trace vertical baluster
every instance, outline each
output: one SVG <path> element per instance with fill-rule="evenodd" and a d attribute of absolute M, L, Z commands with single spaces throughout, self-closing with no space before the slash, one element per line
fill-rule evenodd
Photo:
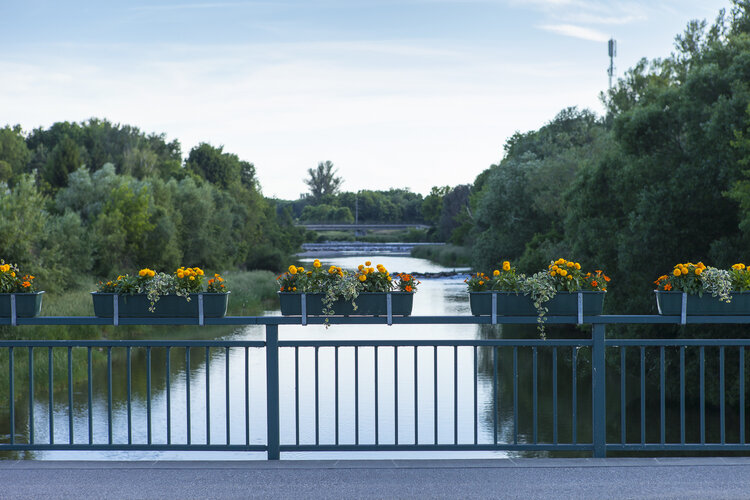
<path fill-rule="evenodd" d="M 10 443 L 11 445 L 15 444 L 15 401 L 14 378 L 14 347 L 10 345 L 9 350 L 9 407 L 10 419 L 9 423 Z"/>
<path fill-rule="evenodd" d="M 434 410 L 433 414 L 434 418 L 434 444 L 438 445 L 438 357 L 437 346 L 434 346 L 433 350 L 434 352 L 434 362 L 433 360 L 434 376 L 433 386 L 434 392 Z"/>
<path fill-rule="evenodd" d="M 110 345 L 107 349 L 107 379 L 108 385 L 107 389 L 108 397 L 108 444 L 112 445 L 113 441 L 112 416 L 112 399 L 113 395 L 112 386 L 112 348 Z"/>
<path fill-rule="evenodd" d="M 378 385 L 379 381 L 378 372 L 378 346 L 374 346 L 374 405 L 374 409 L 375 443 L 377 446 L 379 443 L 379 390 Z"/>
<path fill-rule="evenodd" d="M 492 393 L 493 401 L 493 444 L 497 445 L 498 441 L 498 400 L 497 402 L 498 394 L 498 347 L 493 345 L 493 389 Z"/>
<path fill-rule="evenodd" d="M 532 362 L 533 384 L 532 413 L 533 411 L 533 443 L 538 444 L 538 370 L 537 347 L 532 347 Z"/>
<path fill-rule="evenodd" d="M 314 366 L 315 394 L 315 444 L 319 446 L 320 415 L 319 408 L 319 350 L 318 346 L 314 346 Z"/>
<path fill-rule="evenodd" d="M 87 390 L 88 422 L 89 444 L 93 444 L 93 419 L 92 396 L 93 390 L 92 383 L 93 385 L 92 368 L 92 347 L 87 347 Z"/>
<path fill-rule="evenodd" d="M 699 352 L 700 388 L 700 439 L 701 444 L 705 444 L 705 349 L 702 345 Z"/>
<path fill-rule="evenodd" d="M 49 346 L 48 351 L 48 395 L 49 403 L 48 401 L 49 424 L 49 444 L 54 444 L 54 412 L 53 389 L 53 375 L 54 371 L 53 364 L 53 348 Z"/>
<path fill-rule="evenodd" d="M 249 390 L 249 349 L 247 346 L 244 348 L 245 362 L 245 375 L 244 379 L 245 395 L 245 431 L 246 445 L 249 446 L 250 442 L 250 413 L 249 409 L 250 405 Z"/>
<path fill-rule="evenodd" d="M 355 382 L 354 386 L 355 392 L 355 445 L 359 444 L 359 379 L 359 375 L 358 354 L 359 346 L 354 346 L 354 356 L 355 358 L 354 371 Z"/>
<path fill-rule="evenodd" d="M 29 346 L 28 348 L 29 356 L 28 354 L 29 362 L 29 377 L 28 375 L 29 383 L 29 443 L 33 445 L 35 440 L 34 419 L 34 370 L 33 351 L 33 347 Z"/>
<path fill-rule="evenodd" d="M 553 383 L 552 381 L 553 389 L 553 443 L 556 444 L 558 443 L 558 404 L 557 371 L 557 347 L 553 347 L 553 369 L 552 367 L 553 374 Z"/>
<path fill-rule="evenodd" d="M 146 352 L 147 376 L 147 442 L 149 445 L 152 444 L 152 426 L 151 403 L 151 385 L 152 387 L 151 378 L 152 373 L 151 360 L 151 347 L 147 345 Z"/>
<path fill-rule="evenodd" d="M 395 438 L 394 441 L 397 446 L 399 441 L 398 423 L 399 425 L 398 410 L 398 347 L 394 345 L 394 434 Z"/>
<path fill-rule="evenodd" d="M 69 444 L 73 445 L 74 439 L 73 407 L 73 380 L 72 375 L 73 371 L 72 360 L 72 347 L 69 346 L 67 351 L 68 371 L 68 407 L 69 439 Z"/>
<path fill-rule="evenodd" d="M 299 390 L 299 347 L 295 345 L 295 414 L 295 439 L 296 445 L 300 445 L 300 413 Z"/>
<path fill-rule="evenodd" d="M 577 445 L 577 356 L 578 348 L 574 346 L 572 349 L 572 382 L 571 380 L 572 388 L 572 443 Z"/>
<path fill-rule="evenodd" d="M 513 418 L 514 440 L 514 444 L 518 444 L 519 427 L 518 389 L 518 347 L 514 345 L 513 350 Z"/>
<path fill-rule="evenodd" d="M 660 346 L 660 351 L 660 442 L 663 446 L 665 443 L 666 425 L 665 402 L 665 353 L 664 346 Z"/>
<path fill-rule="evenodd" d="M 128 445 L 132 445 L 132 403 L 131 405 L 132 397 L 132 377 L 131 354 L 131 348 L 129 345 L 126 349 L 126 386 L 127 408 Z"/>
<path fill-rule="evenodd" d="M 457 346 L 454 346 L 454 444 L 457 445 L 458 443 L 458 365 Z"/>
<path fill-rule="evenodd" d="M 414 444 L 417 445 L 419 441 L 418 422 L 419 418 L 418 395 L 418 346 L 414 345 L 414 386 L 414 437 Z"/>
<path fill-rule="evenodd" d="M 206 346 L 205 349 L 205 379 L 206 419 L 206 444 L 209 445 L 210 443 L 210 347 Z"/>
<path fill-rule="evenodd" d="M 620 402 L 621 412 L 620 416 L 621 422 L 620 421 L 621 429 L 621 443 L 626 444 L 627 425 L 626 418 L 627 413 L 626 392 L 626 348 L 621 345 L 620 350 Z"/>
<path fill-rule="evenodd" d="M 680 368 L 679 366 L 680 374 L 680 435 L 681 445 L 686 443 L 685 413 L 685 346 L 680 346 Z"/>
<path fill-rule="evenodd" d="M 645 415 L 646 411 L 645 402 L 645 347 L 641 345 L 640 350 L 640 411 L 641 415 L 640 420 L 640 426 L 641 444 L 645 444 Z"/>
<path fill-rule="evenodd" d="M 335 358 L 334 367 L 334 374 L 335 396 L 335 417 L 334 421 L 335 427 L 335 444 L 339 446 L 339 346 L 335 346 L 334 351 Z"/>
<path fill-rule="evenodd" d="M 740 414 L 739 418 L 740 432 L 740 443 L 745 445 L 745 430 L 746 426 L 745 419 L 745 380 L 744 367 L 745 363 L 744 358 L 744 346 L 741 346 L 739 350 L 739 400 Z"/>
<path fill-rule="evenodd" d="M 185 352 L 186 368 L 186 434 L 187 444 L 190 445 L 191 443 L 191 396 L 190 385 L 191 387 L 190 378 L 191 369 L 190 352 L 190 346 L 186 346 Z"/>
<path fill-rule="evenodd" d="M 167 345 L 165 354 L 166 358 L 166 397 L 166 433 L 167 445 L 171 444 L 171 374 L 170 376 L 171 368 L 171 347 Z"/>
<path fill-rule="evenodd" d="M 477 382 L 479 374 L 478 371 L 478 347 L 475 345 L 473 348 L 473 361 L 474 395 L 474 402 L 473 409 L 474 413 L 473 417 L 474 427 L 474 445 L 478 444 L 478 382 Z"/>
<path fill-rule="evenodd" d="M 725 372 L 724 368 L 725 360 L 725 349 L 723 345 L 720 349 L 720 438 L 721 444 L 726 444 L 725 427 Z"/>
<path fill-rule="evenodd" d="M 225 415 L 226 437 L 226 444 L 229 445 L 231 441 L 230 436 L 230 368 L 230 364 L 229 347 L 225 347 Z"/>

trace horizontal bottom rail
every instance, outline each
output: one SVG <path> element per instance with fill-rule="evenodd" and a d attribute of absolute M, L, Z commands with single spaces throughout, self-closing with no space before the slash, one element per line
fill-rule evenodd
<path fill-rule="evenodd" d="M 750 451 L 750 443 L 746 444 L 732 443 L 723 444 L 717 443 L 708 443 L 704 444 L 698 443 L 691 443 L 679 444 L 606 444 L 607 451 L 654 451 L 652 452 L 664 451 Z"/>
<path fill-rule="evenodd" d="M 280 445 L 280 452 L 290 452 L 339 451 L 593 451 L 593 444 L 560 444 L 556 445 L 546 444 L 499 444 L 457 445 L 445 444 L 431 445 L 427 444 L 413 445 L 378 444 L 366 445 Z"/>
<path fill-rule="evenodd" d="M 0 446 L 0 452 L 5 451 L 32 450 L 45 451 L 230 451 L 247 452 L 252 451 L 263 452 L 267 451 L 267 446 L 262 445 L 177 445 L 117 444 L 95 444 L 91 445 L 83 444 L 22 444 L 6 445 L 4 444 Z"/>

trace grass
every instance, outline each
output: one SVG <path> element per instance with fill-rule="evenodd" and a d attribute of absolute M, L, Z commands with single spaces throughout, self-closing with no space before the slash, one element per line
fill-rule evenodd
<path fill-rule="evenodd" d="M 445 267 L 469 267 L 471 264 L 471 252 L 469 248 L 449 244 L 444 245 L 426 245 L 413 248 L 411 252 L 411 257 L 426 259 L 436 263 Z"/>

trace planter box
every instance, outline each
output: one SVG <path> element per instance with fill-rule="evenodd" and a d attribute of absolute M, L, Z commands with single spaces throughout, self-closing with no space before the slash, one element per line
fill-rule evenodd
<path fill-rule="evenodd" d="M 387 316 L 387 301 L 385 292 L 362 292 L 354 301 L 357 306 L 355 311 L 351 301 L 339 299 L 332 304 L 333 314 L 347 316 L 354 315 Z M 405 292 L 391 292 L 392 300 L 392 316 L 407 316 L 411 314 L 413 303 L 413 293 Z M 280 300 L 282 315 L 298 316 L 302 314 L 301 301 L 301 293 L 278 292 Z M 307 293 L 306 298 L 306 312 L 308 316 L 323 316 L 323 293 Z"/>
<path fill-rule="evenodd" d="M 687 294 L 686 315 L 704 315 L 708 316 L 715 315 L 750 315 L 750 292 L 731 292 L 731 302 L 727 303 L 719 301 L 718 297 L 714 297 L 709 294 L 705 294 L 701 297 L 696 295 Z M 655 291 L 658 310 L 659 314 L 664 315 L 682 315 L 682 292 L 668 291 L 659 291 Z"/>
<path fill-rule="evenodd" d="M 471 313 L 476 316 L 492 315 L 492 295 L 497 294 L 497 316 L 537 316 L 538 312 L 534 306 L 531 298 L 521 293 L 509 292 L 469 292 L 470 298 Z M 554 298 L 545 304 L 548 310 L 546 316 L 569 316 L 578 314 L 578 292 L 557 292 Z M 583 298 L 583 314 L 587 316 L 600 315 L 602 311 L 605 292 L 582 291 Z"/>
<path fill-rule="evenodd" d="M 42 303 L 42 299 L 44 291 L 33 293 L 20 293 L 12 294 L 6 293 L 0 294 L 0 317 L 8 318 L 11 317 L 11 295 L 15 295 L 16 309 L 16 317 L 21 318 L 35 317 L 40 314 Z"/>
<path fill-rule="evenodd" d="M 226 314 L 229 292 L 227 293 L 213 293 L 191 294 L 189 303 L 184 297 L 173 295 L 161 296 L 155 304 L 155 310 L 152 314 L 149 310 L 150 302 L 146 294 L 119 295 L 118 317 L 127 318 L 161 317 L 178 318 L 188 317 L 197 318 L 199 314 L 198 307 L 198 296 L 203 295 L 204 317 L 224 317 Z M 113 317 L 114 306 L 113 299 L 117 294 L 92 292 L 93 303 L 95 316 L 109 318 Z"/>

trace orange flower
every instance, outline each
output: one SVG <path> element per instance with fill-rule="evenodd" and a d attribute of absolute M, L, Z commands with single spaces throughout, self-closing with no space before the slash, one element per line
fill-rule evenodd
<path fill-rule="evenodd" d="M 412 288 L 410 285 L 408 285 L 405 287 L 405 291 L 408 292 L 412 292 L 413 289 Z"/>
<path fill-rule="evenodd" d="M 667 291 L 671 291 L 672 289 L 672 285 L 668 283 L 665 285 L 664 286 L 664 290 Z"/>
<path fill-rule="evenodd" d="M 595 280 L 591 282 L 591 284 L 593 287 L 597 287 L 598 286 L 598 282 Z"/>

